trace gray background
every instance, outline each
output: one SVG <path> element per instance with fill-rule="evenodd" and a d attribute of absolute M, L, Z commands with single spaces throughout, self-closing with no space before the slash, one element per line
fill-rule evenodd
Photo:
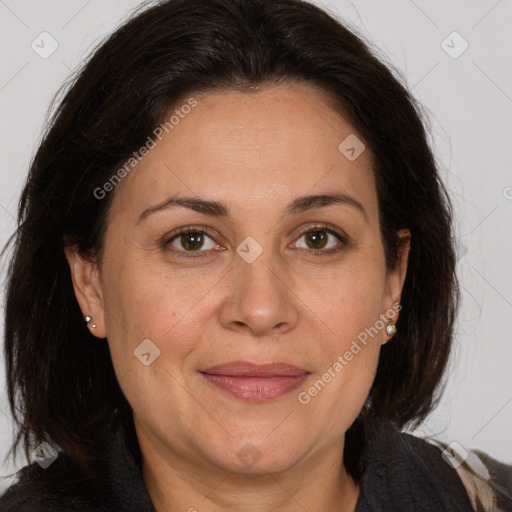
<path fill-rule="evenodd" d="M 512 0 L 469 0 L 447 1 L 395 0 L 390 1 L 366 0 L 353 2 L 339 1 L 315 1 L 346 21 L 374 43 L 385 58 L 403 73 L 410 89 L 428 110 L 434 147 L 455 206 L 459 239 L 458 269 L 462 284 L 462 307 L 457 326 L 457 337 L 445 394 L 437 410 L 415 434 L 432 436 L 450 443 L 456 440 L 464 449 L 480 448 L 505 462 L 512 463 L 512 382 L 510 369 L 512 350 L 512 275 L 509 268 L 512 257 L 512 178 L 510 149 L 512 145 L 512 81 L 511 54 Z M 14 228 L 17 202 L 30 160 L 39 141 L 47 109 L 54 94 L 94 45 L 114 29 L 139 2 L 135 0 L 102 1 L 98 0 L 0 0 L 0 138 L 2 145 L 2 162 L 0 166 L 0 244 L 4 244 Z M 25 461 L 1 465 L 12 439 L 12 427 L 3 384 L 0 399 L 0 475 L 6 475 Z M 31 48 L 32 41 L 43 47 L 40 34 L 45 31 L 58 42 L 58 49 L 45 60 Z M 11 481 L 3 478 L 0 482 L 0 491 Z M 44 50 L 51 48 L 49 39 L 44 39 Z M 2 364 L 0 378 L 4 382 L 5 371 Z"/>

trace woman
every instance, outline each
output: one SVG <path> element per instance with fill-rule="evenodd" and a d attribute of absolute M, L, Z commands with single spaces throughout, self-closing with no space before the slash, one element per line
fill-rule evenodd
<path fill-rule="evenodd" d="M 464 511 L 508 506 L 502 480 L 480 479 L 455 462 L 457 456 L 400 431 L 419 424 L 434 407 L 450 350 L 458 298 L 449 198 L 441 182 L 415 102 L 386 66 L 376 59 L 359 38 L 314 5 L 296 0 L 170 0 L 151 7 L 131 19 L 95 51 L 62 101 L 34 159 L 22 197 L 7 290 L 5 340 L 10 404 L 19 426 L 18 440 L 34 461 L 0 500 L 3 510 L 249 511 L 344 510 Z"/>

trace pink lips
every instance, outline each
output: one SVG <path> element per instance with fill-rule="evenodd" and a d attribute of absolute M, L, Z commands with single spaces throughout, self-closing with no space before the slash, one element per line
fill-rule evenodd
<path fill-rule="evenodd" d="M 283 363 L 275 363 L 259 365 L 244 361 L 233 361 L 206 369 L 200 372 L 206 379 L 221 389 L 247 401 L 262 401 L 271 400 L 292 391 L 301 385 L 310 373 L 296 366 Z"/>

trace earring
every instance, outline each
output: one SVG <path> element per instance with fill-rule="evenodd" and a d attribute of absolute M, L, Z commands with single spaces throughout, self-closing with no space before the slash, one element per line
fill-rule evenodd
<path fill-rule="evenodd" d="M 386 331 L 389 336 L 394 336 L 396 332 L 396 328 L 395 324 L 391 323 L 386 326 Z"/>
<path fill-rule="evenodd" d="M 85 321 L 88 327 L 89 327 L 90 322 L 92 321 L 92 317 L 90 316 L 86 316 L 85 319 Z M 96 324 L 92 324 L 90 327 L 91 329 L 95 329 L 97 327 Z"/>

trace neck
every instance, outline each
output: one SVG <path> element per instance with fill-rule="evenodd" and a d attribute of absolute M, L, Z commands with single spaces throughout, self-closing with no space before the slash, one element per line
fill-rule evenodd
<path fill-rule="evenodd" d="M 343 438 L 334 446 L 326 447 L 322 453 L 307 456 L 285 471 L 256 473 L 237 473 L 228 471 L 205 460 L 193 460 L 171 451 L 166 447 L 149 444 L 143 437 L 139 441 L 143 458 L 143 477 L 149 494 L 157 512 L 170 512 L 181 510 L 192 512 L 233 512 L 241 510 L 245 512 L 265 512 L 276 510 L 283 512 L 295 512 L 300 509 L 310 512 L 323 512 L 328 509 L 343 512 L 354 512 L 359 494 L 358 485 L 347 472 L 343 464 Z"/>

